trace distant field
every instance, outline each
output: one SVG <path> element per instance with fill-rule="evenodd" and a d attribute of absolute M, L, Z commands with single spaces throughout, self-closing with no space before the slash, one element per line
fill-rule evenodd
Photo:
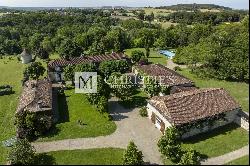
<path fill-rule="evenodd" d="M 215 9 L 210 9 L 212 10 L 206 9 L 200 9 L 201 12 L 221 12 L 221 10 Z"/>
<path fill-rule="evenodd" d="M 131 16 L 112 16 L 110 17 L 115 18 L 123 20 L 133 19 L 138 20 L 138 18 Z"/>
<path fill-rule="evenodd" d="M 172 10 L 162 9 L 148 8 L 144 8 L 144 10 L 147 15 L 151 13 L 152 11 L 156 17 L 156 15 L 164 15 L 165 16 L 169 14 L 170 13 L 176 12 Z"/>
<path fill-rule="evenodd" d="M 168 28 L 172 25 L 176 26 L 178 23 L 172 23 L 168 21 L 166 22 L 155 22 L 155 21 L 151 23 L 156 24 L 161 24 L 162 28 L 166 29 L 167 28 Z"/>

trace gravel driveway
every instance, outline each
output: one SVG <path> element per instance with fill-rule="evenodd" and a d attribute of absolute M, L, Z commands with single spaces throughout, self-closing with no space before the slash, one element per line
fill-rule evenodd
<path fill-rule="evenodd" d="M 117 130 L 113 134 L 106 136 L 101 136 L 93 138 L 87 138 L 69 139 L 57 141 L 47 142 L 39 142 L 33 143 L 35 148 L 38 153 L 54 151 L 63 150 L 87 149 L 96 148 L 114 147 L 117 148 L 126 148 L 130 140 L 133 140 L 138 147 L 143 153 L 144 157 L 144 161 L 150 164 L 162 164 L 161 156 L 158 151 L 157 142 L 162 134 L 155 127 L 148 118 L 144 118 L 139 115 L 138 109 L 126 109 L 119 105 L 116 98 L 112 98 L 109 103 L 110 113 L 117 126 Z"/>

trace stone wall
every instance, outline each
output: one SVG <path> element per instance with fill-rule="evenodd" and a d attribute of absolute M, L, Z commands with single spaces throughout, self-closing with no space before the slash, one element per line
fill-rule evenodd
<path fill-rule="evenodd" d="M 148 102 L 147 106 L 148 118 L 151 119 L 152 113 L 152 112 L 156 113 L 154 114 L 159 117 L 163 122 L 165 126 L 165 128 L 172 126 L 160 113 L 155 109 L 157 108 L 155 108 L 150 104 Z"/>
<path fill-rule="evenodd" d="M 234 121 L 234 122 L 246 130 L 249 131 L 249 113 L 245 112 L 241 110 L 239 110 L 239 111 Z"/>
<path fill-rule="evenodd" d="M 240 110 L 238 109 L 235 110 L 227 112 L 225 118 L 228 120 L 226 121 L 216 121 L 213 126 L 206 126 L 200 129 L 201 128 L 191 128 L 190 131 L 182 135 L 182 138 L 186 138 L 202 133 L 206 132 L 225 125 L 230 123 L 235 122 L 235 121 L 237 118 Z M 151 121 L 152 112 L 153 113 L 161 119 L 165 126 L 165 130 L 168 127 L 172 126 L 172 124 L 168 122 L 166 118 L 165 118 L 159 113 L 157 109 L 150 104 L 148 102 L 147 107 L 148 117 Z M 243 120 L 241 120 L 242 125 L 245 124 Z M 247 125 L 248 127 L 248 122 Z"/>
<path fill-rule="evenodd" d="M 216 121 L 213 126 L 206 126 L 200 129 L 201 128 L 191 128 L 190 131 L 182 135 L 182 138 L 186 138 L 202 133 L 206 132 L 225 125 L 231 123 L 235 121 L 235 117 L 236 118 L 239 111 L 238 109 L 235 110 L 227 112 L 225 118 L 228 120 L 226 121 Z"/>

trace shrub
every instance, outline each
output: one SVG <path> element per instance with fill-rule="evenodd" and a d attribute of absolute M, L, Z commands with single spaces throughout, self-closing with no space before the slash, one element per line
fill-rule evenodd
<path fill-rule="evenodd" d="M 177 163 L 178 162 L 180 161 L 182 154 L 181 146 L 180 137 L 178 130 L 174 127 L 168 127 L 165 132 L 165 135 L 162 136 L 158 142 L 159 151 L 165 156 L 173 162 Z"/>
<path fill-rule="evenodd" d="M 171 88 L 166 86 L 161 86 L 161 92 L 165 95 L 169 95 L 170 93 Z"/>
<path fill-rule="evenodd" d="M 139 151 L 137 147 L 134 143 L 135 142 L 130 141 L 129 146 L 128 144 L 127 148 L 124 153 L 123 160 L 123 165 L 142 165 L 144 163 L 143 159 L 143 155 L 141 151 Z"/>
<path fill-rule="evenodd" d="M 144 91 L 148 93 L 150 96 L 151 97 L 156 96 L 161 92 L 161 88 L 158 82 L 156 82 L 152 79 L 148 77 L 145 81 L 146 81 L 145 84 Z"/>
<path fill-rule="evenodd" d="M 108 108 L 108 100 L 105 96 L 101 96 L 100 99 L 97 104 L 97 110 L 101 113 L 107 112 Z"/>
<path fill-rule="evenodd" d="M 43 134 L 47 131 L 48 131 L 51 126 L 52 126 L 52 121 L 51 117 L 43 114 L 32 113 L 28 113 L 27 112 L 20 114 L 16 115 L 16 119 L 15 124 L 17 127 L 17 136 L 20 138 L 24 138 L 29 140 L 33 140 L 34 138 Z"/>
<path fill-rule="evenodd" d="M 148 63 L 148 59 L 146 57 L 142 57 L 138 63 L 140 64 L 138 65 L 147 65 Z"/>
<path fill-rule="evenodd" d="M 144 52 L 143 52 L 139 50 L 134 50 L 133 52 L 132 50 L 131 57 L 132 61 L 135 63 L 140 61 L 142 57 L 145 57 Z"/>
<path fill-rule="evenodd" d="M 99 70 L 102 74 L 103 75 L 107 77 L 109 77 L 112 73 L 117 72 L 123 73 L 127 72 L 130 68 L 130 64 L 126 61 L 122 60 L 114 60 L 112 61 L 107 61 L 101 62 L 99 66 Z"/>
<path fill-rule="evenodd" d="M 175 66 L 174 69 L 174 71 L 182 71 L 182 70 L 179 66 Z"/>
<path fill-rule="evenodd" d="M 34 62 L 26 68 L 23 74 L 26 76 L 28 76 L 28 78 L 35 79 L 37 79 L 44 74 L 45 70 L 45 69 L 40 62 Z"/>
<path fill-rule="evenodd" d="M 35 151 L 34 149 L 28 141 L 29 140 L 23 139 L 18 139 L 16 143 L 11 149 L 8 155 L 8 156 L 7 160 L 13 165 L 30 165 L 34 163 L 35 155 Z"/>
<path fill-rule="evenodd" d="M 0 85 L 0 89 L 12 88 L 11 87 L 10 85 L 2 85 L 1 87 Z"/>
<path fill-rule="evenodd" d="M 48 51 L 43 48 L 39 48 L 37 52 L 38 57 L 41 59 L 48 59 L 49 57 L 49 55 Z"/>
<path fill-rule="evenodd" d="M 147 112 L 147 108 L 145 107 L 141 107 L 143 108 L 140 108 L 139 112 L 142 117 L 147 117 L 148 116 Z"/>
<path fill-rule="evenodd" d="M 191 149 L 187 151 L 183 154 L 179 163 L 181 165 L 198 165 L 200 161 L 200 157 L 196 151 L 192 149 Z"/>
<path fill-rule="evenodd" d="M 0 87 L 0 96 L 12 94 L 13 93 L 12 88 L 10 85 L 3 85 L 1 86 Z"/>
<path fill-rule="evenodd" d="M 127 75 L 123 74 L 123 76 L 121 73 L 113 72 L 108 81 L 111 86 L 111 90 L 115 95 L 117 97 L 123 101 L 128 100 L 129 100 L 134 93 L 135 91 L 135 87 L 128 79 Z"/>

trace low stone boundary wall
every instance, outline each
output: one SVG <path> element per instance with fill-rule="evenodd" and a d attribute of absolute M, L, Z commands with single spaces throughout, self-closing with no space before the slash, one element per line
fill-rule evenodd
<path fill-rule="evenodd" d="M 246 130 L 249 131 L 249 113 L 245 112 L 241 110 L 237 113 L 237 115 L 234 121 L 234 122 Z"/>

